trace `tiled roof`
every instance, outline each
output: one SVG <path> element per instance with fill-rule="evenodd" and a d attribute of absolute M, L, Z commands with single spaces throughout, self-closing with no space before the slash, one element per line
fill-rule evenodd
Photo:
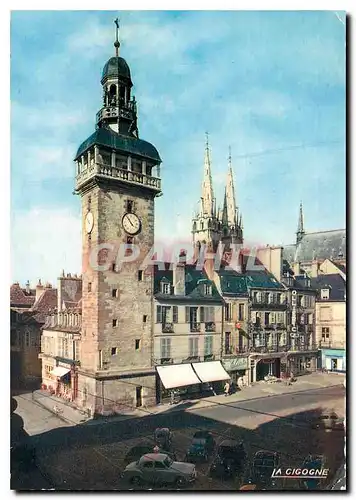
<path fill-rule="evenodd" d="M 338 274 L 331 274 L 329 275 L 320 275 L 315 278 L 311 278 L 311 284 L 314 289 L 321 290 L 327 288 L 330 290 L 329 295 L 329 300 L 336 301 L 345 301 L 346 285 L 346 281 Z"/>
<path fill-rule="evenodd" d="M 284 289 L 283 285 L 279 282 L 276 279 L 272 274 L 266 271 L 250 271 L 246 270 L 246 283 L 249 288 L 261 288 L 280 289 Z"/>
<path fill-rule="evenodd" d="M 317 259 L 319 260 L 328 258 L 331 259 L 336 259 L 341 257 L 346 258 L 346 229 L 335 230 L 311 233 L 306 233 L 298 245 L 296 250 L 295 257 L 295 262 L 311 261 Z"/>
<path fill-rule="evenodd" d="M 168 299 L 179 299 L 177 300 L 191 299 L 209 301 L 222 301 L 215 284 L 209 280 L 204 270 L 197 270 L 195 265 L 187 264 L 185 267 L 185 280 L 186 284 L 185 291 L 186 291 L 185 296 L 166 295 L 161 293 L 160 286 L 160 282 L 169 282 L 173 289 L 173 271 L 169 269 L 170 263 L 164 263 L 165 269 L 160 270 L 158 264 L 154 266 L 154 294 L 156 298 Z M 212 294 L 208 296 L 203 294 L 201 286 L 199 286 L 205 283 L 212 285 Z"/>
<path fill-rule="evenodd" d="M 39 323 L 44 323 L 47 315 L 49 311 L 55 309 L 57 306 L 57 290 L 52 288 L 46 288 L 41 295 L 34 305 L 32 309 L 35 313 L 34 317 Z"/>
<path fill-rule="evenodd" d="M 21 288 L 19 284 L 18 283 L 14 283 L 10 288 L 10 306 L 17 307 L 23 306 L 25 307 L 29 307 L 33 305 L 35 301 L 35 297 L 33 294 L 33 290 L 30 290 L 30 294 L 27 294 L 25 290 Z"/>

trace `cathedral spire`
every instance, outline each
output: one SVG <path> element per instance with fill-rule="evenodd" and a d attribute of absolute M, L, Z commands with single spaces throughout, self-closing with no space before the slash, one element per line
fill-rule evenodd
<path fill-rule="evenodd" d="M 227 215 L 228 223 L 230 227 L 236 227 L 237 223 L 236 218 L 236 208 L 235 192 L 233 178 L 232 164 L 231 155 L 231 147 L 229 146 L 228 168 L 228 172 L 226 188 L 225 193 L 226 193 L 227 211 Z"/>
<path fill-rule="evenodd" d="M 297 232 L 297 236 L 296 240 L 297 244 L 300 242 L 303 237 L 305 233 L 304 228 L 304 222 L 303 209 L 302 200 L 300 203 L 299 211 L 299 215 Z"/>
<path fill-rule="evenodd" d="M 204 163 L 204 173 L 202 186 L 201 207 L 201 211 L 202 215 L 204 214 L 213 216 L 214 210 L 214 195 L 213 190 L 211 170 L 210 151 L 209 144 L 208 133 L 206 133 L 206 143 Z"/>

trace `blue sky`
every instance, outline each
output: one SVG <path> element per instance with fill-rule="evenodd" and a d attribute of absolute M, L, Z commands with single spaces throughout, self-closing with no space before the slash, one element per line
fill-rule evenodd
<path fill-rule="evenodd" d="M 153 143 L 159 151 L 163 161 L 161 172 L 164 195 L 156 200 L 156 235 L 158 239 L 173 236 L 190 240 L 190 219 L 200 195 L 203 166 L 205 131 L 209 131 L 215 192 L 220 204 L 226 179 L 228 148 L 231 144 L 237 201 L 243 215 L 245 241 L 258 243 L 286 244 L 294 241 L 300 200 L 303 200 L 306 231 L 345 228 L 345 30 L 343 13 L 326 12 L 193 11 L 189 12 L 167 11 L 46 11 L 17 11 L 11 15 L 11 184 L 12 280 L 55 280 L 63 268 L 68 272 L 81 272 L 80 199 L 72 194 L 74 186 L 74 155 L 79 145 L 95 130 L 95 115 L 101 105 L 101 71 L 107 59 L 113 55 L 114 19 L 118 14 L 121 20 L 121 54 L 130 66 L 139 112 L 140 137 Z"/>

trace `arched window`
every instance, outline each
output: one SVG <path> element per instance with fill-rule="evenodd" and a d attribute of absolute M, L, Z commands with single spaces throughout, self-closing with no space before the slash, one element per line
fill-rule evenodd
<path fill-rule="evenodd" d="M 109 89 L 109 104 L 116 104 L 116 85 L 112 84 Z"/>
<path fill-rule="evenodd" d="M 120 86 L 119 93 L 120 101 L 124 101 L 125 99 L 125 88 L 124 86 Z"/>
<path fill-rule="evenodd" d="M 201 223 L 201 230 L 205 229 L 204 228 L 204 225 L 202 221 Z"/>

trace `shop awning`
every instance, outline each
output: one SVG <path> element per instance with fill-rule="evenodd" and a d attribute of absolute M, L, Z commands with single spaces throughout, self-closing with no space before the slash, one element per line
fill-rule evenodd
<path fill-rule="evenodd" d="M 230 379 L 230 377 L 221 364 L 220 361 L 210 361 L 212 362 L 193 363 L 193 367 L 195 372 L 203 383 L 210 382 L 228 380 Z"/>
<path fill-rule="evenodd" d="M 169 389 L 192 385 L 201 383 L 197 376 L 194 372 L 192 368 L 191 364 L 181 364 L 177 365 L 157 366 L 157 371 L 165 389 Z"/>
<path fill-rule="evenodd" d="M 62 367 L 57 366 L 51 371 L 51 375 L 57 376 L 58 377 L 62 377 L 71 371 L 70 370 L 70 369 Z"/>

